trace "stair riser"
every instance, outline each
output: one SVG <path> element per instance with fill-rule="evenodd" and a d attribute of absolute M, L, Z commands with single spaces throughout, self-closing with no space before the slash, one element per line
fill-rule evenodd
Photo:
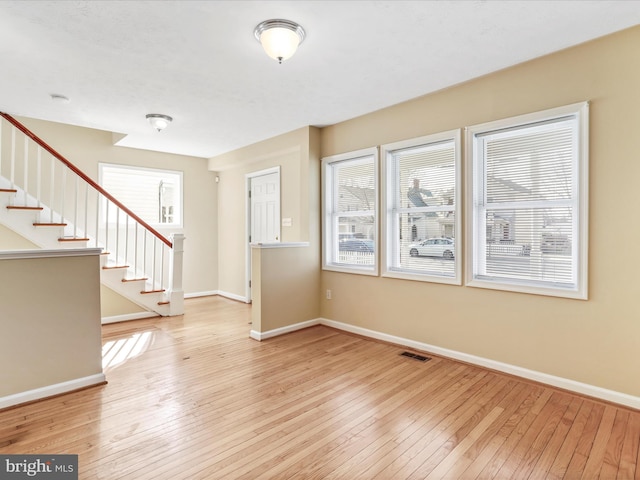
<path fill-rule="evenodd" d="M 41 249 L 72 249 L 85 247 L 94 242 L 78 241 L 59 241 L 59 238 L 67 237 L 73 235 L 73 226 L 69 224 L 65 227 L 57 226 L 36 227 L 32 224 L 50 220 L 50 211 L 45 205 L 42 211 L 10 209 L 5 208 L 10 203 L 14 205 L 22 204 L 37 205 L 33 198 L 26 196 L 20 192 L 17 194 L 4 192 L 0 192 L 0 223 L 28 240 Z M 121 282 L 122 278 L 134 277 L 135 272 L 125 269 L 101 270 L 101 282 L 117 293 L 130 300 L 144 309 L 155 312 L 163 316 L 168 316 L 170 312 L 170 305 L 158 305 L 158 302 L 166 300 L 165 294 L 159 293 L 141 295 L 139 291 L 154 289 L 150 282 Z M 10 188 L 10 182 L 0 176 L 0 188 Z M 108 260 L 106 256 L 101 256 L 101 266 L 105 265 Z"/>

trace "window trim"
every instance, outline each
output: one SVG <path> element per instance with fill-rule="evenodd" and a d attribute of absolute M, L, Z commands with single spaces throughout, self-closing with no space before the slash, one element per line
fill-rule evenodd
<path fill-rule="evenodd" d="M 179 210 L 180 216 L 180 223 L 160 223 L 156 221 L 152 222 L 145 220 L 147 224 L 157 230 L 180 230 L 184 228 L 184 172 L 179 170 L 173 170 L 162 168 L 143 167 L 135 165 L 118 164 L 106 162 L 98 162 L 98 182 L 100 186 L 104 188 L 103 179 L 103 171 L 104 167 L 113 167 L 126 170 L 160 172 L 179 176 L 180 188 L 179 197 L 180 206 Z M 115 225 L 115 222 L 109 222 L 109 225 Z M 105 214 L 101 209 L 100 214 L 101 215 Z"/>
<path fill-rule="evenodd" d="M 379 159 L 378 146 L 363 149 L 322 158 L 321 165 L 322 197 L 322 240 L 321 244 L 322 252 L 322 270 L 374 276 L 379 276 L 379 235 Z M 333 228 L 331 220 L 333 212 L 331 202 L 334 197 L 334 187 L 332 179 L 328 174 L 332 164 L 356 159 L 373 156 L 374 172 L 374 223 L 373 227 L 375 232 L 374 245 L 374 266 L 345 265 L 328 262 L 329 248 L 333 241 Z M 328 189 L 332 190 L 331 195 L 328 195 Z"/>
<path fill-rule="evenodd" d="M 465 285 L 473 287 L 584 300 L 588 300 L 588 229 L 589 207 L 588 203 L 589 165 L 589 102 L 581 102 L 573 104 L 470 126 L 465 128 L 465 158 L 466 175 L 465 204 L 466 212 L 465 235 L 467 239 L 465 251 L 466 258 Z M 476 260 L 476 239 L 474 235 L 474 227 L 476 220 L 476 212 L 477 196 L 481 194 L 478 190 L 477 176 L 482 175 L 483 182 L 483 172 L 479 172 L 480 163 L 477 159 L 476 137 L 481 135 L 559 119 L 572 116 L 577 117 L 577 162 L 573 166 L 573 175 L 576 191 L 573 201 L 577 211 L 574 228 L 576 246 L 574 256 L 576 272 L 576 280 L 574 288 L 543 286 L 534 285 L 526 280 L 505 281 L 504 279 L 492 280 L 474 278 L 474 267 Z"/>
<path fill-rule="evenodd" d="M 462 285 L 462 251 L 463 236 L 461 208 L 462 178 L 461 129 L 455 129 L 383 145 L 380 148 L 382 180 L 381 185 L 381 198 L 385 209 L 381 217 L 381 240 L 382 244 L 381 253 L 382 277 L 457 285 Z M 425 273 L 410 272 L 391 268 L 394 228 L 390 218 L 394 204 L 393 189 L 389 188 L 389 182 L 395 177 L 391 171 L 392 165 L 389 156 L 392 152 L 406 148 L 432 145 L 449 141 L 454 141 L 455 152 L 454 167 L 456 171 L 454 183 L 455 194 L 454 211 L 454 226 L 456 234 L 455 249 L 455 262 L 454 277 L 447 277 Z"/>

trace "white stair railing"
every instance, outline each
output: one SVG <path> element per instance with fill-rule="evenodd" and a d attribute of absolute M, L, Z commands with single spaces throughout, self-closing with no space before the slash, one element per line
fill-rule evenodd
<path fill-rule="evenodd" d="M 162 235 L 100 186 L 87 175 L 10 115 L 0 112 L 0 178 L 5 184 L 3 190 L 16 191 L 10 198 L 8 208 L 33 210 L 37 213 L 36 228 L 56 227 L 60 229 L 59 241 L 61 246 L 68 244 L 77 247 L 81 242 L 88 247 L 102 248 L 107 258 L 103 269 L 127 269 L 122 283 L 140 282 L 140 295 L 154 294 L 158 298 L 159 313 L 174 315 L 183 314 L 182 267 L 182 235 L 173 235 L 173 242 Z M 178 252 L 174 241 L 180 244 Z"/>

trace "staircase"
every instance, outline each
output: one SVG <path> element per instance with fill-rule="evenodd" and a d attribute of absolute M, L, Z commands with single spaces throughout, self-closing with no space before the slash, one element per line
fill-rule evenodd
<path fill-rule="evenodd" d="M 164 237 L 66 159 L 10 115 L 0 112 L 0 223 L 44 249 L 77 248 L 89 247 L 102 249 L 101 262 L 101 283 L 145 309 L 163 316 L 183 314 L 182 266 L 183 236 L 177 234 L 168 239 Z"/>

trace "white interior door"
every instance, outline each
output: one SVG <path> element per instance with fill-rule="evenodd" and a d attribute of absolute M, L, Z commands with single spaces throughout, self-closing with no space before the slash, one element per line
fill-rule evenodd
<path fill-rule="evenodd" d="M 250 183 L 250 214 L 251 218 L 250 223 L 250 243 L 271 243 L 280 241 L 280 191 L 279 172 L 274 172 L 268 174 L 252 177 Z"/>
<path fill-rule="evenodd" d="M 251 243 L 269 243 L 280 242 L 281 237 L 280 228 L 280 167 L 247 174 L 247 187 L 249 199 L 247 206 L 247 226 L 249 237 L 246 245 L 247 289 L 246 299 L 251 303 Z"/>

